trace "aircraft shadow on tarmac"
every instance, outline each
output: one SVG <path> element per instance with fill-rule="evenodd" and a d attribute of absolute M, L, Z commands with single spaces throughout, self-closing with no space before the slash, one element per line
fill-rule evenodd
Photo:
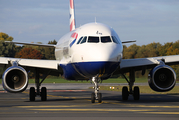
<path fill-rule="evenodd" d="M 141 94 L 140 99 L 141 100 L 134 100 L 132 95 L 129 95 L 129 99 L 125 101 L 123 100 L 122 99 L 122 95 L 120 94 L 112 94 L 112 95 L 108 92 L 102 92 L 103 97 L 102 98 L 103 101 L 112 101 L 119 102 L 117 101 L 128 103 L 149 103 L 168 102 L 179 102 L 179 94 Z M 85 92 L 69 92 L 61 93 L 63 92 L 57 93 L 55 96 L 57 97 L 48 97 L 46 102 L 59 101 L 75 101 L 75 102 L 79 101 L 81 102 L 86 100 L 90 101 L 92 99 L 90 98 L 91 92 L 87 91 L 83 91 Z M 42 102 L 40 99 L 40 98 L 33 102 Z M 25 102 L 29 102 L 31 101 L 27 101 Z"/>
<path fill-rule="evenodd" d="M 140 100 L 134 100 L 132 95 L 130 95 L 128 100 L 122 100 L 122 96 L 115 96 L 103 97 L 103 100 L 107 100 L 118 101 L 128 103 L 149 103 L 153 102 L 151 103 L 166 102 L 179 102 L 179 95 L 175 95 L 159 94 L 144 94 L 140 96 Z"/>

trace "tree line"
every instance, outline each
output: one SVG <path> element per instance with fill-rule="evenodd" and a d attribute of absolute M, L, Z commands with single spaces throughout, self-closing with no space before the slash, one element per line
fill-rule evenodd
<path fill-rule="evenodd" d="M 54 48 L 43 47 L 37 46 L 32 46 L 28 45 L 18 46 L 11 43 L 6 43 L 3 41 L 13 41 L 13 37 L 9 36 L 8 34 L 0 32 L 0 57 L 12 57 L 19 58 L 38 59 L 42 59 L 55 60 L 54 49 Z M 125 44 L 123 47 L 123 59 L 145 58 L 148 57 L 166 56 L 171 55 L 178 55 L 179 53 L 179 40 L 175 42 L 168 42 L 163 45 L 159 43 L 155 43 L 155 42 L 145 45 L 140 46 L 135 44 L 131 45 L 127 47 Z M 179 67 L 178 65 L 174 65 L 172 66 L 171 66 L 176 72 L 178 79 L 179 77 Z M 51 40 L 53 41 L 49 41 L 48 44 L 55 44 L 57 43 L 56 40 Z M 136 77 L 141 77 L 141 73 L 140 72 L 136 72 Z M 2 71 L 0 67 L 0 76 L 2 75 Z M 145 76 L 149 75 L 148 74 L 147 71 Z M 39 44 L 41 44 L 40 41 Z"/>
<path fill-rule="evenodd" d="M 19 46 L 12 43 L 6 43 L 3 41 L 13 41 L 13 37 L 12 37 L 5 33 L 0 32 L 0 57 L 12 57 L 19 58 L 36 59 L 42 59 L 55 60 L 54 52 L 54 48 L 46 47 L 35 46 L 27 45 Z M 57 43 L 56 40 L 51 40 L 53 41 L 49 41 L 48 44 L 55 44 Z M 40 42 L 38 42 L 38 44 L 43 44 Z"/>
<path fill-rule="evenodd" d="M 13 37 L 12 37 L 5 33 L 1 32 L 0 33 L 0 57 L 9 57 L 18 58 L 35 59 L 40 59 L 55 60 L 55 57 L 54 52 L 55 48 L 47 47 L 32 46 L 28 45 L 19 46 L 12 43 L 7 43 L 3 41 L 13 41 Z M 51 40 L 53 41 L 49 41 L 48 44 L 55 44 L 57 43 L 56 40 Z M 2 68 L 0 68 L 0 76 L 1 78 L 4 71 L 4 69 Z M 34 76 L 32 75 L 34 74 L 30 74 L 30 77 Z M 38 42 L 38 44 L 43 44 L 39 42 Z"/>
<path fill-rule="evenodd" d="M 175 42 L 173 42 L 175 43 L 171 42 L 166 43 L 163 45 L 159 43 L 155 43 L 155 42 L 145 45 L 139 46 L 135 44 L 132 45 L 128 47 L 124 45 L 123 48 L 124 46 L 124 50 L 123 57 L 124 59 L 141 58 L 152 57 L 163 56 L 174 55 L 178 55 L 179 53 L 179 40 Z"/>
<path fill-rule="evenodd" d="M 175 41 L 177 42 L 168 42 L 163 45 L 159 43 L 155 43 L 155 42 L 145 45 L 139 46 L 135 44 L 132 45 L 128 47 L 124 45 L 123 48 L 123 59 L 129 59 L 140 58 L 153 57 L 162 56 L 175 55 L 179 55 L 179 40 Z M 179 65 L 172 65 L 171 67 L 175 70 L 178 80 L 179 78 Z M 141 72 L 142 71 L 137 71 L 136 73 L 136 77 L 142 77 Z M 144 76 L 147 77 L 149 72 L 151 71 L 149 69 Z"/>

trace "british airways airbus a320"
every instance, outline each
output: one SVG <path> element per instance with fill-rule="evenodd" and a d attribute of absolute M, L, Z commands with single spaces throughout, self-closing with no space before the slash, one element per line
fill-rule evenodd
<path fill-rule="evenodd" d="M 35 101 L 35 97 L 40 94 L 42 102 L 47 100 L 47 92 L 46 87 L 39 88 L 42 83 L 48 75 L 55 75 L 59 76 L 61 74 L 65 79 L 70 80 L 91 80 L 94 84 L 94 91 L 91 95 L 91 102 L 93 103 L 97 100 L 102 103 L 102 95 L 99 91 L 98 87 L 98 83 L 111 77 L 112 75 L 121 74 L 124 76 L 129 85 L 128 87 L 123 87 L 122 92 L 122 99 L 127 101 L 129 94 L 133 95 L 134 100 L 139 100 L 140 96 L 140 91 L 138 86 L 133 87 L 135 80 L 135 71 L 142 70 L 143 75 L 147 69 L 151 69 L 148 82 L 150 87 L 155 91 L 163 92 L 168 91 L 174 88 L 176 81 L 176 75 L 174 70 L 167 65 L 179 64 L 179 55 L 171 56 L 167 56 L 147 58 L 135 59 L 122 59 L 123 55 L 123 43 L 127 42 L 122 42 L 117 34 L 112 28 L 107 25 L 100 23 L 89 23 L 82 26 L 78 28 L 75 28 L 75 20 L 74 7 L 73 0 L 70 0 L 70 32 L 65 35 L 60 39 L 56 45 L 43 45 L 27 43 L 13 42 L 15 44 L 23 44 L 43 46 L 51 47 L 55 47 L 55 54 L 56 60 L 40 60 L 28 59 L 14 58 L 0 57 L 0 66 L 6 68 L 2 79 L 2 83 L 5 90 L 13 93 L 22 92 L 27 89 L 28 83 L 28 75 L 27 71 L 31 71 L 35 73 L 36 91 L 34 87 L 31 87 L 29 95 L 30 101 Z M 43 80 L 39 80 L 39 74 L 44 74 Z M 126 73 L 129 72 L 129 80 L 125 77 L 124 73 Z"/>

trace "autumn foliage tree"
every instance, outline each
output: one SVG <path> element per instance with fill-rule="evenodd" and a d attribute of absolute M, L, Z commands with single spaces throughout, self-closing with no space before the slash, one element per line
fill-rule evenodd
<path fill-rule="evenodd" d="M 0 33 L 0 40 L 7 41 L 12 41 L 13 39 L 14 38 L 5 33 L 1 32 Z"/>
<path fill-rule="evenodd" d="M 38 50 L 41 51 L 42 55 L 43 55 L 43 59 L 54 60 L 55 60 L 55 53 L 54 55 L 55 51 L 55 48 L 49 47 L 39 47 Z M 48 44 L 51 44 L 56 45 L 57 44 L 56 40 L 52 40 L 54 41 L 49 41 Z"/>
<path fill-rule="evenodd" d="M 36 50 L 37 49 L 27 48 L 23 48 L 20 52 L 16 53 L 15 57 L 17 58 L 21 58 L 32 59 L 42 59 L 43 57 L 40 51 Z"/>
<path fill-rule="evenodd" d="M 3 42 L 5 41 L 12 41 L 13 39 L 14 38 L 5 33 L 1 32 L 0 33 L 0 57 L 14 57 L 15 53 L 15 47 L 17 47 L 13 44 Z"/>

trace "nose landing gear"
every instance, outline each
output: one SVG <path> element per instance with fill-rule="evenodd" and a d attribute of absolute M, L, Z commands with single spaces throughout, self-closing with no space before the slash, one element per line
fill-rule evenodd
<path fill-rule="evenodd" d="M 101 103 L 102 101 L 102 95 L 103 94 L 99 93 L 99 85 L 98 87 L 99 79 L 97 77 L 93 77 L 92 80 L 92 81 L 94 84 L 94 90 L 95 90 L 91 95 L 91 102 L 94 103 L 95 103 L 95 100 L 98 100 L 98 103 Z"/>

